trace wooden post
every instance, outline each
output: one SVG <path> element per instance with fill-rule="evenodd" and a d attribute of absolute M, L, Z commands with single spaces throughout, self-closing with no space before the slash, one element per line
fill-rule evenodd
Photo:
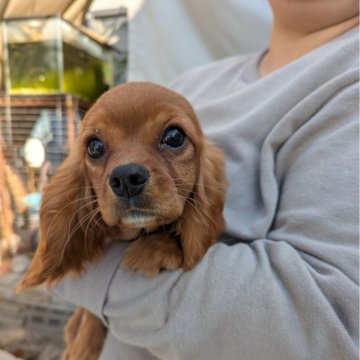
<path fill-rule="evenodd" d="M 5 169 L 6 165 L 3 150 L 3 141 L 1 128 L 3 124 L 0 117 L 0 263 L 1 265 L 3 255 L 3 251 L 7 249 L 10 240 L 13 233 L 12 223 L 13 221 L 13 215 L 10 203 L 10 199 L 7 187 L 6 188 Z"/>
<path fill-rule="evenodd" d="M 67 141 L 68 147 L 74 142 L 75 138 L 75 130 L 74 126 L 75 122 L 74 113 L 74 103 L 73 98 L 70 94 L 66 94 L 66 108 L 67 128 Z"/>

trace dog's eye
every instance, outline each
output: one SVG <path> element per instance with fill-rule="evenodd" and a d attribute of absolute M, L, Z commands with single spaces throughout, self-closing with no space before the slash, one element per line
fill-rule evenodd
<path fill-rule="evenodd" d="M 161 143 L 173 148 L 177 148 L 181 146 L 184 143 L 185 139 L 185 135 L 183 131 L 178 128 L 174 127 L 170 127 L 165 130 L 165 131 L 162 138 Z"/>
<path fill-rule="evenodd" d="M 93 159 L 98 159 L 104 155 L 105 151 L 105 147 L 102 141 L 96 138 L 89 141 L 87 149 L 89 156 Z"/>

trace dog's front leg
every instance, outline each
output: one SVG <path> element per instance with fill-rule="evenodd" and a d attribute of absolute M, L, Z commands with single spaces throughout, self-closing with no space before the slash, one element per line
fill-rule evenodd
<path fill-rule="evenodd" d="M 98 318 L 90 312 L 82 308 L 78 307 L 71 318 L 69 320 L 65 328 L 65 334 L 66 348 L 61 360 L 96 360 L 99 358 L 106 336 L 106 329 L 99 318 Z"/>

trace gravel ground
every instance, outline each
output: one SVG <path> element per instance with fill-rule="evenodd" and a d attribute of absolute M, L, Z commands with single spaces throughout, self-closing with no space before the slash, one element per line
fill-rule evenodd
<path fill-rule="evenodd" d="M 43 289 L 35 290 L 22 294 L 16 294 L 15 289 L 17 283 L 22 275 L 12 272 L 8 272 L 0 276 L 0 349 L 5 350 L 21 359 L 28 360 L 59 360 L 64 347 L 63 336 L 63 329 L 64 325 L 71 314 L 74 308 L 49 294 Z M 5 355 L 0 353 L 0 360 L 5 359 Z"/>

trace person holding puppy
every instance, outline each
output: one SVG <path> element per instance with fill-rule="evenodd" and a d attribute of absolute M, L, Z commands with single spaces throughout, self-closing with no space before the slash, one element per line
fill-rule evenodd
<path fill-rule="evenodd" d="M 227 229 L 217 244 L 211 247 L 199 264 L 191 271 L 166 271 L 151 279 L 118 266 L 127 244 L 114 243 L 100 262 L 90 265 L 82 278 L 68 277 L 56 290 L 63 297 L 90 310 L 104 321 L 110 330 L 100 359 L 167 359 L 226 360 L 293 359 L 356 359 L 358 355 L 358 54 L 358 2 L 353 0 L 333 1 L 270 0 L 274 16 L 273 30 L 268 50 L 261 54 L 228 58 L 190 71 L 179 78 L 171 87 L 192 102 L 206 135 L 225 150 L 229 185 L 225 211 Z"/>

